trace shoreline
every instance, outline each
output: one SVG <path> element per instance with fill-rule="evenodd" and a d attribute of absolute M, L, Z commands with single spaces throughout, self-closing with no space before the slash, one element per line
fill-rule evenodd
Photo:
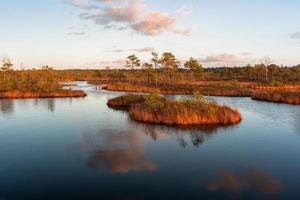
<path fill-rule="evenodd" d="M 45 98 L 69 98 L 86 97 L 87 95 L 84 91 L 78 90 L 58 90 L 60 91 L 50 92 L 28 92 L 14 91 L 0 92 L 0 99 L 26 99 Z"/>
<path fill-rule="evenodd" d="M 195 91 L 199 92 L 205 96 L 226 97 L 248 97 L 254 100 L 261 101 L 286 104 L 293 105 L 300 105 L 300 90 L 298 90 L 299 86 L 293 87 L 267 87 L 257 86 L 252 89 L 248 88 L 228 88 L 220 86 L 207 86 L 189 87 L 187 84 L 186 88 L 176 89 L 176 85 L 173 90 L 172 87 L 166 88 L 158 88 L 147 86 L 134 86 L 127 83 L 123 84 L 118 83 L 116 84 L 105 84 L 102 89 L 107 91 L 124 92 L 134 92 L 148 94 L 146 93 L 151 93 L 173 95 L 192 95 Z"/>

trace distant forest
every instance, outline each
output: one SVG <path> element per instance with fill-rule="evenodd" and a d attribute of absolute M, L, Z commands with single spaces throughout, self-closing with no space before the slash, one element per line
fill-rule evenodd
<path fill-rule="evenodd" d="M 134 55 L 128 55 L 126 65 L 120 69 L 84 70 L 56 70 L 46 65 L 39 69 L 21 70 L 14 70 L 14 64 L 7 58 L 3 59 L 0 69 L 0 91 L 9 91 L 11 90 L 47 92 L 57 90 L 59 82 L 65 81 L 84 80 L 104 82 L 126 82 L 144 85 L 158 86 L 165 85 L 171 86 L 180 83 L 191 84 L 198 81 L 220 81 L 243 82 L 251 82 L 264 85 L 279 86 L 286 84 L 300 84 L 300 65 L 292 67 L 285 67 L 274 64 L 263 64 L 249 65 L 241 67 L 226 67 L 204 68 L 196 59 L 192 58 L 185 62 L 183 67 L 179 67 L 179 62 L 172 53 L 166 52 L 160 56 L 156 53 L 152 53 L 152 59 L 147 63 L 143 63 Z"/>

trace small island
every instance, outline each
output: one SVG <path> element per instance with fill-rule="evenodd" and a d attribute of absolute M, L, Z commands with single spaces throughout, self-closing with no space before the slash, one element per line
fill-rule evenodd
<path fill-rule="evenodd" d="M 128 111 L 130 118 L 136 121 L 141 122 L 158 124 L 186 126 L 197 125 L 230 125 L 239 123 L 242 119 L 240 112 L 227 106 L 223 106 L 219 105 L 211 99 L 205 98 L 198 94 L 195 94 L 193 99 L 187 99 L 176 101 L 169 100 L 156 94 L 144 95 L 139 95 L 129 94 L 112 99 L 108 101 L 107 105 L 111 108 L 119 110 L 124 110 Z"/>

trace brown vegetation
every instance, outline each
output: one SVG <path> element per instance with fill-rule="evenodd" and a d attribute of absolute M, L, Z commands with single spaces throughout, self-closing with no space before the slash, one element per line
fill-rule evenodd
<path fill-rule="evenodd" d="M 84 80 L 94 84 L 102 85 L 106 85 L 103 89 L 114 91 L 119 91 L 166 94 L 191 94 L 198 92 L 207 96 L 252 97 L 256 99 L 272 101 L 274 98 L 277 102 L 294 103 L 298 100 L 286 100 L 288 95 L 290 99 L 297 99 L 297 96 L 293 97 L 294 93 L 282 94 L 280 100 L 276 91 L 276 95 L 263 92 L 258 94 L 257 91 L 273 91 L 282 90 L 287 91 L 300 89 L 300 65 L 289 67 L 285 67 L 272 64 L 258 64 L 253 66 L 249 65 L 241 67 L 229 67 L 203 68 L 197 59 L 191 58 L 184 63 L 180 63 L 171 52 L 166 52 L 161 55 L 153 52 L 150 62 L 142 63 L 135 55 L 127 56 L 127 65 L 120 69 L 90 70 L 56 70 L 46 65 L 40 69 L 20 70 L 14 70 L 10 59 L 3 59 L 2 68 L 0 64 L 0 93 L 4 96 L 28 96 L 32 97 L 39 96 L 64 96 L 61 91 L 60 82 Z M 60 93 L 60 95 L 51 95 L 49 94 Z"/>
<path fill-rule="evenodd" d="M 155 87 L 147 86 L 135 85 L 128 83 L 115 83 L 111 84 L 107 84 L 103 89 L 110 91 L 122 91 L 129 92 L 150 93 L 167 94 L 188 95 L 192 94 L 196 92 L 199 92 L 204 95 L 211 96 L 222 96 L 243 97 L 249 97 L 251 94 L 251 89 L 245 87 L 241 87 L 221 85 L 198 85 L 180 84 L 172 86 L 161 86 Z"/>
<path fill-rule="evenodd" d="M 273 102 L 278 103 L 286 103 L 291 104 L 300 105 L 300 92 L 298 91 L 286 91 L 278 90 L 276 91 L 256 91 L 252 92 L 251 98 L 257 100 Z"/>
<path fill-rule="evenodd" d="M 85 97 L 86 95 L 86 93 L 82 91 L 64 90 L 58 90 L 60 91 L 52 92 L 24 92 L 16 91 L 0 92 L 0 99 L 6 99 L 10 98 L 17 99 L 36 98 L 57 98 L 76 97 Z"/>
<path fill-rule="evenodd" d="M 172 125 L 182 125 L 186 126 L 193 125 L 211 125 L 215 124 L 222 125 L 227 125 L 239 123 L 242 119 L 241 115 L 238 111 L 226 106 L 221 106 L 210 100 L 205 99 L 199 96 L 192 100 L 187 99 L 182 101 L 171 101 L 156 95 L 152 94 L 147 96 L 139 95 L 128 95 L 119 97 L 108 101 L 108 106 L 113 108 L 120 109 L 124 109 L 128 111 L 131 118 L 137 121 L 149 123 Z"/>
<path fill-rule="evenodd" d="M 229 82 L 200 82 L 202 83 L 191 85 L 185 85 L 181 84 L 172 86 L 158 86 L 157 88 L 148 86 L 143 86 L 133 85 L 129 83 L 120 83 L 110 84 L 106 85 L 103 89 L 111 91 L 139 92 L 140 93 L 149 93 L 168 94 L 189 95 L 198 92 L 206 96 L 216 96 L 239 97 L 251 97 L 252 99 L 271 102 L 280 103 L 295 104 L 300 105 L 300 97 L 299 86 L 282 86 L 278 87 L 272 86 L 258 86 L 253 84 L 244 86 L 240 85 L 234 85 Z"/>

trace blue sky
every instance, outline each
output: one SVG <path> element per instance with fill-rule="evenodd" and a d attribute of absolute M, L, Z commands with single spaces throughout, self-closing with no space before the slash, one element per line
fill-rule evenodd
<path fill-rule="evenodd" d="M 160 53 L 166 51 L 172 51 L 181 62 L 192 56 L 198 59 L 206 66 L 241 65 L 260 62 L 261 58 L 268 57 L 275 63 L 291 66 L 300 63 L 300 1 L 296 0 L 169 0 L 33 0 L 5 0 L 0 2 L 1 11 L 0 16 L 0 56 L 9 56 L 17 69 L 21 62 L 28 68 L 37 67 L 47 64 L 59 68 L 98 68 L 108 66 L 120 66 L 128 54 L 134 53 L 144 61 L 149 61 L 152 49 Z"/>

